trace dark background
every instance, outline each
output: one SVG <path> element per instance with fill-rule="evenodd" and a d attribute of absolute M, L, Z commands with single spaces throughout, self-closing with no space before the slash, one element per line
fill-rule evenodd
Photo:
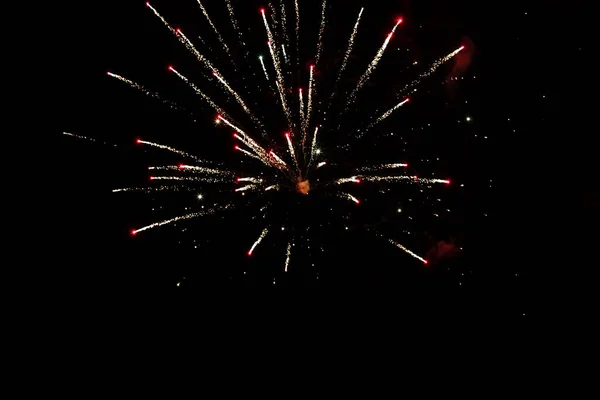
<path fill-rule="evenodd" d="M 528 318 L 532 310 L 531 292 L 535 279 L 531 236 L 523 246 L 524 231 L 534 235 L 540 229 L 538 211 L 551 209 L 550 205 L 534 203 L 529 196 L 549 172 L 533 161 L 537 152 L 552 152 L 565 129 L 579 130 L 584 120 L 572 121 L 571 112 L 586 107 L 578 94 L 588 67 L 582 62 L 587 48 L 581 37 L 580 13 L 576 3 L 547 2 L 543 7 L 533 2 L 511 3 L 371 0 L 366 6 L 350 63 L 340 87 L 350 90 L 381 44 L 398 15 L 405 19 L 359 101 L 356 112 L 343 122 L 350 127 L 362 121 L 362 112 L 383 111 L 395 103 L 394 90 L 415 78 L 422 67 L 466 43 L 467 51 L 424 80 L 408 104 L 380 126 L 372 136 L 358 142 L 349 154 L 334 150 L 335 144 L 344 143 L 343 135 L 324 139 L 332 162 L 362 165 L 406 160 L 419 176 L 435 175 L 453 180 L 451 187 L 433 190 L 422 206 L 411 208 L 404 187 L 383 196 L 376 186 L 355 192 L 366 208 L 349 222 L 335 222 L 347 212 L 345 204 L 336 219 L 321 211 L 312 218 L 333 223 L 337 229 L 307 234 L 310 247 L 292 253 L 291 271 L 284 275 L 285 236 L 269 235 L 250 260 L 245 254 L 265 225 L 245 210 L 224 222 L 214 218 L 148 232 L 131 239 L 129 230 L 181 213 L 182 208 L 199 206 L 194 193 L 163 196 L 110 193 L 113 188 L 144 185 L 148 175 L 147 166 L 178 163 L 171 155 L 133 145 L 136 137 L 165 144 L 240 168 L 259 169 L 239 162 L 229 130 L 214 128 L 214 115 L 186 85 L 165 69 L 170 64 L 203 88 L 202 68 L 141 1 L 63 4 L 56 29 L 61 35 L 56 47 L 67 68 L 60 71 L 56 139 L 58 205 L 53 211 L 59 222 L 53 235 L 55 256 L 69 285 L 85 289 L 169 292 L 175 290 L 191 293 L 218 288 L 243 287 L 343 289 L 351 293 L 375 292 L 399 293 L 414 289 L 424 292 L 491 298 L 495 312 L 516 319 Z M 228 77 L 233 72 L 195 1 L 156 1 L 151 3 L 175 27 L 179 27 Z M 336 73 L 361 4 L 331 0 L 316 84 L 328 87 Z M 454 234 L 464 249 L 459 262 L 429 269 L 384 241 L 360 232 L 363 223 L 378 223 L 381 215 L 388 218 L 381 231 L 422 255 L 438 240 Z M 242 86 L 265 82 L 256 54 L 267 56 L 266 37 L 258 9 L 267 2 L 232 0 L 249 46 L 252 69 Z M 306 83 L 316 44 L 321 1 L 301 1 L 301 72 L 293 77 Z M 241 57 L 224 2 L 212 1 L 204 5 L 237 58 Z M 140 83 L 186 109 L 177 112 L 105 75 L 108 70 Z M 281 115 L 265 90 L 253 99 L 270 115 Z M 61 136 L 62 130 L 89 137 L 118 147 Z M 200 190 L 207 205 L 222 198 L 208 188 Z M 288 33 L 294 37 L 293 2 L 288 2 Z M 268 127 L 278 135 L 286 128 L 275 116 Z M 396 209 L 412 209 L 416 220 L 410 221 Z M 474 312 L 480 306 L 466 300 L 463 310 Z M 202 34 L 205 46 L 196 38 Z"/>

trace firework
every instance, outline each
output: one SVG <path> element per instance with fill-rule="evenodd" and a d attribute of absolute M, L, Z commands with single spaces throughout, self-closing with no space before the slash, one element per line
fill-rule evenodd
<path fill-rule="evenodd" d="M 398 19 L 365 71 L 351 90 L 338 92 L 337 88 L 348 65 L 354 46 L 364 8 L 361 8 L 350 36 L 344 56 L 333 82 L 333 90 L 324 108 L 319 107 L 324 77 L 315 85 L 315 75 L 320 76 L 324 69 L 315 70 L 322 58 L 326 25 L 327 1 L 323 0 L 314 63 L 310 67 L 307 93 L 292 79 L 293 49 L 288 32 L 285 0 L 280 0 L 278 9 L 269 2 L 269 19 L 264 8 L 260 11 L 265 30 L 275 78 L 271 79 L 262 55 L 258 56 L 269 89 L 277 89 L 274 102 L 279 102 L 287 124 L 285 138 L 289 155 L 279 156 L 286 150 L 281 138 L 271 141 L 261 121 L 268 122 L 271 116 L 259 115 L 260 105 L 246 102 L 240 93 L 247 99 L 254 100 L 253 94 L 240 88 L 246 76 L 237 72 L 236 63 L 230 63 L 235 73 L 230 72 L 229 81 L 206 56 L 199 51 L 181 29 L 174 29 L 150 3 L 146 5 L 153 13 L 201 64 L 206 83 L 221 91 L 236 108 L 240 106 L 256 128 L 232 118 L 237 113 L 219 105 L 208 95 L 210 88 L 201 89 L 173 67 L 167 69 L 189 86 L 217 114 L 215 124 L 227 129 L 231 127 L 236 144 L 234 149 L 243 155 L 260 161 L 268 172 L 248 176 L 228 170 L 221 164 L 217 168 L 205 166 L 207 162 L 187 152 L 164 145 L 138 139 L 137 143 L 168 151 L 188 160 L 189 164 L 148 166 L 153 175 L 148 178 L 157 186 L 113 189 L 114 193 L 141 193 L 195 191 L 202 184 L 211 184 L 235 200 L 200 212 L 190 213 L 154 223 L 132 231 L 132 235 L 148 230 L 225 211 L 246 200 L 258 199 L 262 204 L 256 207 L 265 219 L 270 214 L 266 210 L 272 200 L 281 195 L 273 192 L 295 191 L 307 196 L 315 190 L 327 191 L 330 197 L 343 199 L 347 202 L 335 200 L 336 207 L 354 208 L 348 201 L 361 205 L 359 198 L 341 189 L 349 189 L 351 184 L 367 183 L 365 190 L 377 184 L 403 183 L 416 184 L 419 190 L 437 184 L 450 184 L 450 179 L 420 178 L 414 175 L 393 175 L 394 171 L 389 171 L 389 175 L 378 175 L 384 171 L 406 168 L 408 164 L 400 162 L 365 166 L 353 169 L 351 177 L 322 178 L 342 164 L 335 160 L 326 171 L 315 173 L 319 177 L 313 182 L 309 181 L 310 173 L 327 165 L 323 155 L 317 156 L 325 151 L 328 157 L 335 157 L 335 153 L 329 151 L 329 135 L 337 134 L 343 140 L 360 137 L 383 121 L 396 115 L 396 111 L 410 100 L 405 94 L 462 50 L 464 46 L 435 61 L 429 68 L 395 94 L 395 101 L 360 127 L 368 126 L 356 135 L 331 132 L 325 121 L 331 115 L 327 112 L 335 95 L 349 92 L 342 111 L 347 112 L 357 99 L 357 95 L 374 73 L 402 20 Z M 249 59 L 240 24 L 231 1 L 225 0 L 226 9 L 240 45 L 244 47 L 249 67 L 261 74 L 256 62 Z M 176 104 L 161 99 L 158 94 L 133 81 L 108 71 L 107 75 L 175 108 Z M 198 6 L 227 56 L 234 62 L 230 49 L 200 0 Z M 299 0 L 294 0 L 296 69 L 300 70 L 300 19 Z M 298 245 L 294 232 L 284 239 L 287 244 L 284 271 L 288 271 L 292 247 Z M 270 221 L 247 253 L 251 255 L 268 234 L 274 221 Z M 392 239 L 385 240 L 424 263 L 428 262 Z M 258 130 L 269 141 L 253 139 Z M 95 141 L 86 137 L 64 132 L 68 136 Z M 215 58 L 215 63 L 223 67 L 223 59 Z M 315 128 L 311 141 L 309 130 Z M 248 104 L 257 112 L 258 116 L 253 113 Z"/>

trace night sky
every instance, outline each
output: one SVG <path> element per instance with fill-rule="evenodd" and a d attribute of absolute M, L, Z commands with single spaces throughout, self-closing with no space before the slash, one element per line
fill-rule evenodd
<path fill-rule="evenodd" d="M 407 162 L 415 174 L 451 179 L 451 186 L 431 189 L 432 205 L 414 205 L 421 197 L 406 185 L 376 184 L 349 190 L 364 201 L 349 221 L 341 218 L 351 206 L 339 200 L 340 213 L 319 206 L 324 202 L 317 192 L 310 201 L 298 200 L 299 193 L 278 198 L 277 212 L 288 215 L 287 227 L 298 230 L 288 274 L 283 272 L 287 239 L 278 224 L 249 258 L 246 253 L 266 224 L 250 208 L 235 212 L 232 217 L 202 219 L 151 230 L 132 238 L 130 230 L 232 197 L 205 186 L 189 193 L 113 194 L 111 189 L 147 185 L 150 165 L 178 164 L 180 160 L 171 154 L 134 144 L 137 138 L 165 144 L 252 174 L 265 169 L 234 152 L 230 130 L 214 127 L 215 114 L 189 87 L 166 69 L 170 64 L 220 101 L 219 92 L 202 78 L 202 67 L 141 1 L 103 1 L 64 5 L 59 51 L 70 66 L 60 78 L 63 84 L 57 103 L 58 130 L 49 133 L 57 144 L 57 192 L 62 200 L 53 212 L 59 220 L 54 250 L 64 266 L 68 285 L 109 291 L 120 289 L 162 292 L 195 292 L 217 288 L 305 288 L 394 293 L 416 289 L 422 292 L 493 297 L 496 312 L 518 321 L 532 318 L 531 288 L 536 277 L 531 245 L 538 221 L 530 195 L 541 184 L 531 183 L 545 168 L 532 162 L 536 154 L 551 151 L 561 128 L 584 129 L 584 122 L 570 123 L 564 115 L 580 106 L 577 86 L 583 85 L 585 44 L 574 41 L 581 27 L 565 22 L 554 30 L 550 20 L 572 21 L 578 11 L 553 2 L 544 9 L 531 1 L 497 5 L 439 1 L 373 0 L 367 2 L 349 65 L 339 87 L 351 91 L 398 17 L 404 19 L 352 113 L 343 122 L 342 132 L 330 132 L 322 146 L 328 160 L 342 169 L 389 162 Z M 328 97 L 361 4 L 330 0 L 317 81 Z M 156 1 L 151 2 L 171 25 L 182 30 L 227 76 L 235 76 L 219 43 L 195 1 Z M 345 153 L 333 148 L 348 141 L 344 133 L 377 110 L 378 115 L 396 103 L 394 94 L 435 60 L 466 44 L 467 49 L 422 81 L 408 103 Z M 245 75 L 250 91 L 266 82 L 258 61 L 260 53 L 270 65 L 265 33 L 259 9 L 269 2 L 232 0 L 249 49 L 252 72 Z M 301 71 L 292 73 L 292 81 L 307 86 L 309 66 L 314 60 L 322 1 L 301 1 Z M 453 237 L 462 251 L 456 259 L 428 267 L 362 228 L 370 225 L 419 254 L 425 254 L 436 242 Z M 271 92 L 264 90 L 254 100 L 260 105 L 269 129 L 285 150 L 283 115 Z M 207 12 L 238 59 L 242 56 L 223 1 L 206 1 Z M 133 80 L 183 107 L 177 111 L 106 75 L 107 70 Z M 293 2 L 287 2 L 289 36 L 294 37 Z M 94 143 L 61 135 L 64 131 L 96 139 Z M 598 198 L 591 191 L 585 198 L 589 206 Z"/>

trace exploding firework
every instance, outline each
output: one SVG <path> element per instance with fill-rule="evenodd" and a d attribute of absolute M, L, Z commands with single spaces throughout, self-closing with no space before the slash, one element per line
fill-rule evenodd
<path fill-rule="evenodd" d="M 352 185 L 378 187 L 382 184 L 398 183 L 418 186 L 420 190 L 439 184 L 449 184 L 450 180 L 439 178 L 421 178 L 407 173 L 399 174 L 387 170 L 407 169 L 408 165 L 400 160 L 391 160 L 386 164 L 365 166 L 361 161 L 349 175 L 347 167 L 335 176 L 336 159 L 331 164 L 327 158 L 327 145 L 321 142 L 322 137 L 337 138 L 347 147 L 346 139 L 362 137 L 381 122 L 410 106 L 405 93 L 461 51 L 462 46 L 434 62 L 430 68 L 395 94 L 397 100 L 372 116 L 358 131 L 342 133 L 328 127 L 321 118 L 332 105 L 332 100 L 342 94 L 346 97 L 339 116 L 352 112 L 359 93 L 374 74 L 397 31 L 401 31 L 403 19 L 399 18 L 388 20 L 391 30 L 354 86 L 346 90 L 338 90 L 341 77 L 349 63 L 363 14 L 369 12 L 363 6 L 356 9 L 357 18 L 346 47 L 345 55 L 333 78 L 333 92 L 323 95 L 319 77 L 319 66 L 325 56 L 324 47 L 329 9 L 326 0 L 322 1 L 317 43 L 309 43 L 315 62 L 302 72 L 305 80 L 300 84 L 293 83 L 292 71 L 300 67 L 300 9 L 298 0 L 290 1 L 280 0 L 279 11 L 272 4 L 256 12 L 264 27 L 263 32 L 254 32 L 251 39 L 264 43 L 263 54 L 258 55 L 259 63 L 250 60 L 241 24 L 244 19 L 237 19 L 233 3 L 227 0 L 223 4 L 223 12 L 229 15 L 231 26 L 218 27 L 200 0 L 196 0 L 208 28 L 223 50 L 222 57 L 231 62 L 231 69 L 217 68 L 224 60 L 209 60 L 180 29 L 174 29 L 150 2 L 145 5 L 169 30 L 192 56 L 198 60 L 206 77 L 201 88 L 173 66 L 166 68 L 196 94 L 216 113 L 215 130 L 228 129 L 236 141 L 235 151 L 265 169 L 260 176 L 240 176 L 241 172 L 221 167 L 208 166 L 206 161 L 188 152 L 165 145 L 137 139 L 137 143 L 176 154 L 183 161 L 196 163 L 148 167 L 153 173 L 149 180 L 157 186 L 114 189 L 114 192 L 192 192 L 197 185 L 212 185 L 215 191 L 232 193 L 230 199 L 213 207 L 164 219 L 131 231 L 132 235 L 219 213 L 226 213 L 239 206 L 247 207 L 246 196 L 266 197 L 278 192 L 296 193 L 304 197 L 320 192 L 327 194 L 328 208 L 362 207 L 361 196 L 354 192 Z M 272 98 L 282 115 L 285 126 L 268 126 L 271 131 L 286 133 L 268 134 L 265 125 L 272 115 L 262 115 L 253 95 L 244 83 L 247 78 L 239 67 L 253 68 L 253 76 L 259 77 L 267 91 L 273 89 L 276 94 Z M 292 229 L 286 232 L 286 246 L 281 252 L 282 268 L 286 273 L 290 268 L 292 246 L 302 246 L 296 232 Z M 279 221 L 269 221 L 247 252 L 249 256 L 260 250 L 259 245 L 273 236 L 270 232 Z M 108 76 L 123 82 L 147 95 L 161 100 L 158 94 L 135 82 L 109 71 Z M 229 28 L 233 28 L 234 43 L 240 46 L 245 59 L 243 64 L 236 63 L 234 48 L 225 39 Z M 393 239 L 385 238 L 388 242 L 423 263 L 428 263 L 425 259 Z M 208 93 L 218 91 L 230 102 L 219 104 Z M 273 199 L 248 211 L 262 214 Z M 94 140 L 66 132 L 71 137 Z M 322 170 L 327 171 L 329 178 L 323 178 Z M 174 103 L 162 101 L 172 107 Z M 379 171 L 389 171 L 382 176 Z"/>

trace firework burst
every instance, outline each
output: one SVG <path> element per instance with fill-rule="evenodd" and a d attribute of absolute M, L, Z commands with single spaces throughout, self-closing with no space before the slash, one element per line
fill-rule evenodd
<path fill-rule="evenodd" d="M 223 51 L 222 57 L 231 62 L 231 70 L 217 68 L 224 60 L 209 60 L 179 28 L 174 29 L 152 4 L 146 3 L 147 7 L 200 63 L 206 78 L 200 86 L 171 66 L 167 69 L 180 79 L 175 82 L 192 89 L 215 113 L 215 130 L 233 131 L 238 154 L 260 164 L 264 170 L 260 177 L 221 167 L 207 166 L 207 162 L 191 153 L 165 145 L 137 139 L 137 143 L 176 154 L 183 161 L 196 163 L 148 167 L 153 173 L 149 180 L 157 186 L 114 189 L 114 192 L 187 192 L 200 185 L 213 185 L 214 190 L 231 192 L 230 200 L 203 210 L 179 215 L 132 230 L 133 235 L 174 224 L 228 211 L 248 204 L 237 202 L 244 196 L 266 197 L 278 192 L 296 192 L 298 196 L 309 196 L 316 192 L 326 193 L 331 203 L 326 207 L 362 207 L 361 196 L 353 191 L 352 185 L 371 186 L 394 183 L 416 185 L 424 189 L 437 184 L 447 185 L 451 181 L 440 178 L 419 178 L 413 175 L 389 173 L 377 175 L 381 171 L 405 169 L 409 166 L 401 160 L 391 160 L 386 164 L 365 166 L 361 163 L 350 171 L 342 170 L 334 177 L 336 160 L 328 161 L 326 144 L 321 145 L 321 138 L 336 136 L 343 144 L 349 136 L 362 137 L 378 124 L 411 104 L 404 94 L 465 48 L 460 47 L 434 62 L 430 68 L 396 94 L 397 102 L 385 106 L 385 112 L 374 113 L 364 129 L 349 135 L 329 130 L 320 119 L 332 105 L 332 99 L 346 93 L 342 113 L 351 112 L 359 92 L 372 77 L 395 35 L 402 30 L 402 18 L 387 21 L 392 28 L 365 71 L 350 90 L 338 91 L 341 76 L 349 63 L 363 14 L 369 11 L 363 7 L 357 7 L 354 28 L 348 32 L 349 38 L 341 65 L 333 78 L 333 93 L 321 94 L 319 65 L 323 63 L 329 9 L 326 0 L 320 6 L 320 22 L 313 65 L 300 73 L 305 76 L 303 85 L 293 83 L 292 70 L 300 67 L 300 2 L 280 0 L 279 11 L 272 4 L 257 11 L 256 17 L 264 26 L 263 32 L 253 32 L 252 40 L 264 43 L 263 54 L 257 55 L 259 63 L 250 60 L 242 26 L 244 19 L 238 19 L 232 2 L 225 0 L 222 12 L 230 18 L 231 26 L 218 27 L 200 0 L 196 0 L 206 24 Z M 272 115 L 264 115 L 244 83 L 246 78 L 240 66 L 250 68 L 267 91 L 273 88 L 276 94 L 272 99 L 283 114 L 284 126 L 264 126 Z M 293 269 L 292 246 L 303 245 L 292 228 L 286 232 L 285 248 L 281 249 L 282 271 Z M 109 71 L 108 75 L 174 108 L 174 103 L 162 100 L 158 94 L 135 82 Z M 282 221 L 269 221 L 246 254 L 252 255 L 263 241 L 270 241 L 274 225 Z M 225 39 L 229 36 L 235 37 L 232 44 L 239 45 L 246 61 L 237 65 L 234 48 Z M 423 263 L 428 261 L 394 240 L 386 238 L 391 244 Z M 208 93 L 221 92 L 223 97 L 233 101 L 219 105 Z M 264 204 L 248 211 L 261 214 L 270 205 L 266 199 Z M 331 178 L 323 180 L 322 169 L 326 170 Z M 85 139 L 90 138 L 64 133 L 70 136 Z M 232 28 L 234 32 L 228 36 L 226 30 Z M 264 58 L 267 51 L 271 62 Z M 309 47 L 314 51 L 314 41 Z M 233 119 L 241 114 L 243 118 Z"/>

